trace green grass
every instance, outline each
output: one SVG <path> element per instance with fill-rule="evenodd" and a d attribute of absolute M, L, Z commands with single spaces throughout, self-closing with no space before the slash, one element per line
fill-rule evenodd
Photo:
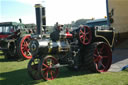
<path fill-rule="evenodd" d="M 116 72 L 109 72 L 98 74 L 100 73 L 90 74 L 88 72 L 80 71 L 76 72 L 74 71 L 70 71 L 65 68 L 61 68 L 60 73 L 56 79 L 51 81 L 37 80 L 32 80 L 29 76 L 27 72 L 27 65 L 29 61 L 30 60 L 20 61 L 21 62 L 10 60 L 6 60 L 5 61 L 4 56 L 0 56 L 0 85 L 128 85 L 128 71 Z"/>

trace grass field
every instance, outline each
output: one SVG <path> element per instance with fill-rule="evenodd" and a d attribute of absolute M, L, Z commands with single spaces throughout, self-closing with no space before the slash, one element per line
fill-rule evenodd
<path fill-rule="evenodd" d="M 29 76 L 27 72 L 27 65 L 29 61 L 30 60 L 19 61 L 21 62 L 10 60 L 6 60 L 5 61 L 4 56 L 0 56 L 0 85 L 128 85 L 128 71 L 117 72 L 113 73 L 115 72 L 109 72 L 98 74 L 100 73 L 90 74 L 88 72 L 82 71 L 74 72 L 76 71 L 69 71 L 69 70 L 65 68 L 61 68 L 60 71 L 60 73 L 56 79 L 51 81 L 37 80 L 32 80 Z"/>

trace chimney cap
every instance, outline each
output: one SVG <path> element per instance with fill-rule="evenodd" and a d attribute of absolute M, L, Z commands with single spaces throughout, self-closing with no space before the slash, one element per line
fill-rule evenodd
<path fill-rule="evenodd" d="M 39 8 L 44 7 L 40 4 L 35 4 L 35 8 Z"/>

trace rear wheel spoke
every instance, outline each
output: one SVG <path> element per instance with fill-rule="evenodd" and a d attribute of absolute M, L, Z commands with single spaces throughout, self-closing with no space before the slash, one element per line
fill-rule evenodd
<path fill-rule="evenodd" d="M 105 67 L 101 61 L 99 63 L 105 70 Z"/>
<path fill-rule="evenodd" d="M 100 48 L 100 52 L 101 54 L 104 48 L 104 46 L 103 44 L 101 50 Z"/>
<path fill-rule="evenodd" d="M 48 80 L 48 71 L 50 70 L 46 70 L 44 74 L 46 80 L 47 78 Z"/>
<path fill-rule="evenodd" d="M 108 56 L 101 56 L 104 58 L 108 58 Z"/>

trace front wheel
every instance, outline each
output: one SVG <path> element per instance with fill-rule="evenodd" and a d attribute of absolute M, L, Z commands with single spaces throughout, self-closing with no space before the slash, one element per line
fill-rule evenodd
<path fill-rule="evenodd" d="M 58 67 L 54 67 L 54 65 L 58 64 L 58 62 L 56 58 L 52 56 L 47 56 L 43 58 L 42 58 L 39 64 L 38 70 L 42 78 L 47 81 L 48 80 L 53 80 L 57 77 L 59 69 Z"/>

